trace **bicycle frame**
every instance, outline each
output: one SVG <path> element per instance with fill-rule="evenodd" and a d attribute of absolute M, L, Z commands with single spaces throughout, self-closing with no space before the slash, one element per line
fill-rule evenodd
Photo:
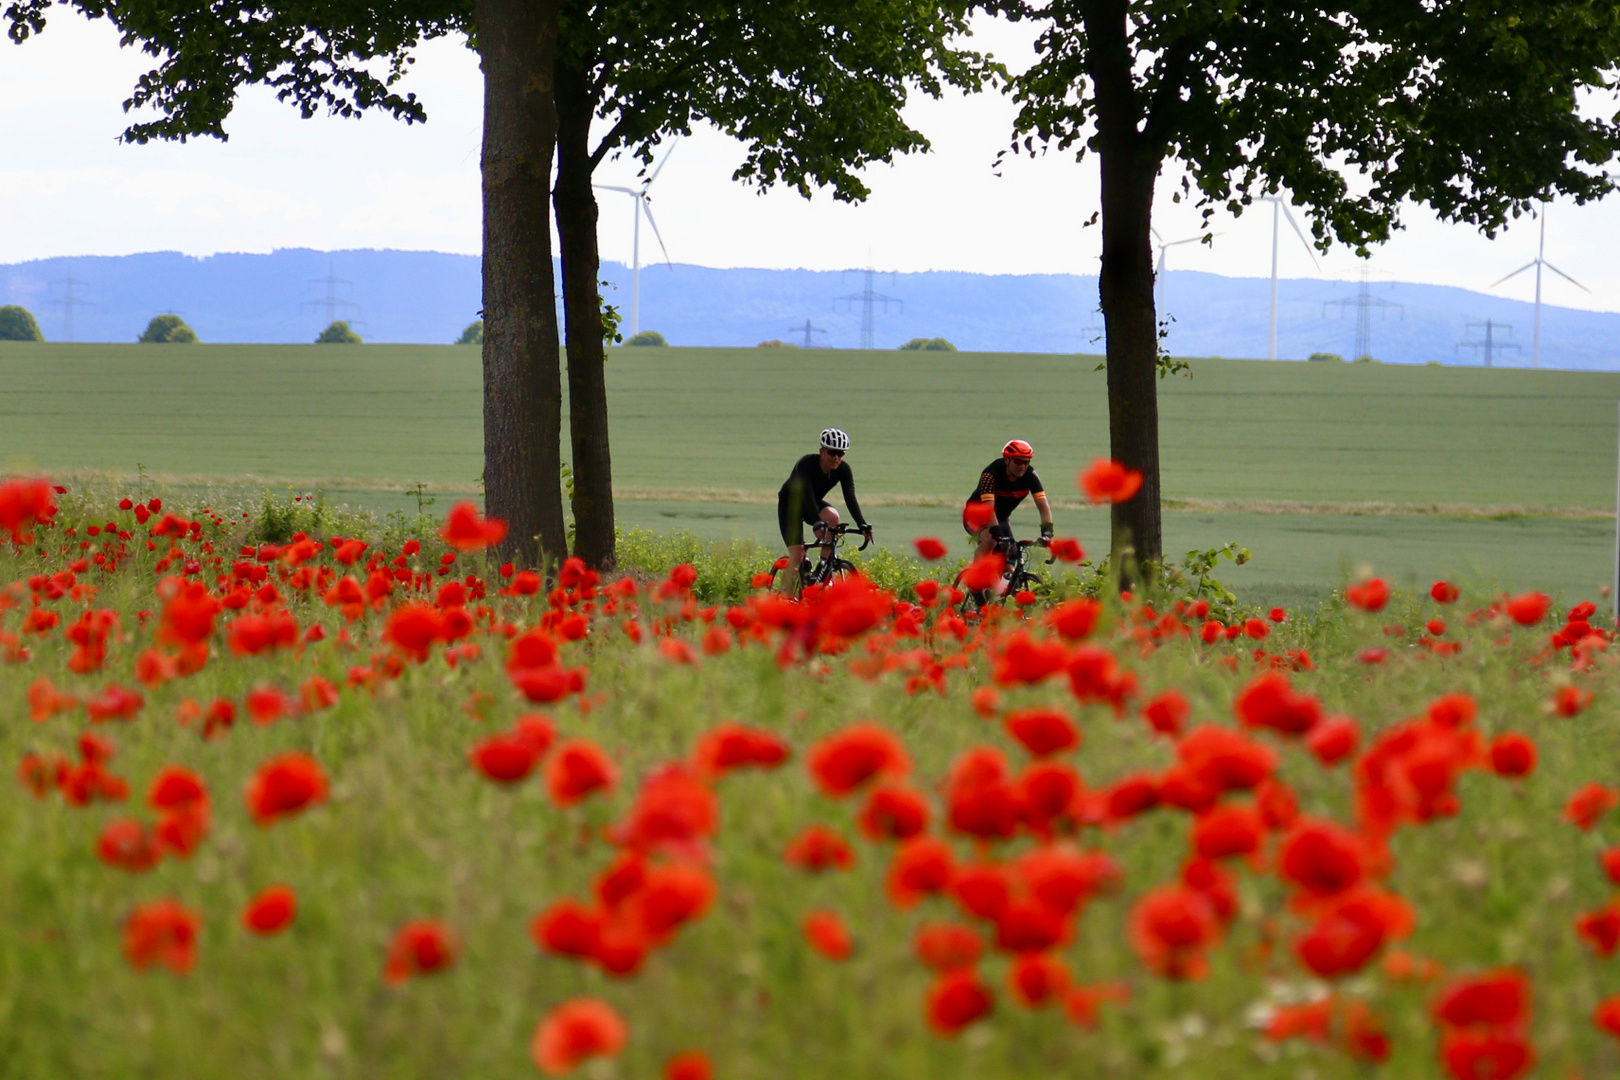
<path fill-rule="evenodd" d="M 824 526 L 817 528 L 817 542 L 806 546 L 806 557 L 800 564 L 801 587 L 827 584 L 841 576 L 856 571 L 855 564 L 838 556 L 838 550 L 844 543 L 847 536 L 861 532 L 860 527 L 847 523 L 840 523 L 837 527 L 828 528 Z M 820 558 L 813 563 L 808 556 L 810 547 L 820 548 Z M 871 541 L 871 537 L 865 537 L 857 551 L 864 551 Z M 773 567 L 772 576 L 774 582 L 778 569 Z"/>

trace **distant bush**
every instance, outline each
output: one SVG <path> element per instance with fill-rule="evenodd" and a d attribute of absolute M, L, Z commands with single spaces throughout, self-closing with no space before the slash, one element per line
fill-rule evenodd
<path fill-rule="evenodd" d="M 1437 360 L 1433 360 L 1426 362 L 1424 366 L 1429 367 L 1442 367 L 1444 366 L 1442 362 Z"/>
<path fill-rule="evenodd" d="M 25 308 L 14 305 L 0 306 L 0 341 L 44 341 L 43 336 L 32 314 Z"/>
<path fill-rule="evenodd" d="M 346 322 L 341 320 L 332 322 L 317 338 L 315 344 L 362 344 L 362 338 L 350 328 Z"/>
<path fill-rule="evenodd" d="M 775 339 L 760 342 L 756 347 L 759 348 L 781 348 L 796 349 L 800 347 L 796 344 Z"/>
<path fill-rule="evenodd" d="M 162 314 L 152 318 L 145 331 L 139 336 L 138 343 L 198 343 L 198 337 L 179 315 L 171 314 Z"/>
<path fill-rule="evenodd" d="M 1307 359 L 1311 362 L 1343 362 L 1343 357 L 1329 352 L 1313 352 Z"/>
<path fill-rule="evenodd" d="M 484 338 L 484 325 L 483 320 L 476 320 L 466 327 L 454 344 L 459 345 L 482 345 Z"/>
<path fill-rule="evenodd" d="M 957 351 L 956 347 L 946 339 L 942 338 L 924 339 L 926 338 L 915 338 L 900 346 L 900 350 L 927 351 L 944 351 L 953 352 Z"/>
<path fill-rule="evenodd" d="M 1376 360 L 1371 355 L 1364 355 L 1357 358 L 1352 363 L 1361 364 L 1375 364 L 1381 362 Z"/>
<path fill-rule="evenodd" d="M 668 342 L 659 332 L 650 330 L 640 332 L 627 339 L 624 344 L 628 346 L 655 346 L 660 347 L 667 346 Z"/>

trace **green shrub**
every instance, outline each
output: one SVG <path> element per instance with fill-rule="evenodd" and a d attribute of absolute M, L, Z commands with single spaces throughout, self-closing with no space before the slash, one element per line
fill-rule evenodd
<path fill-rule="evenodd" d="M 315 344 L 362 344 L 362 338 L 350 328 L 347 322 L 341 320 L 332 322 L 317 338 Z"/>
<path fill-rule="evenodd" d="M 32 314 L 25 308 L 15 305 L 0 306 L 0 341 L 44 341 L 43 336 Z"/>
<path fill-rule="evenodd" d="M 646 330 L 633 335 L 623 343 L 628 346 L 650 346 L 661 347 L 669 345 L 666 339 L 658 331 Z"/>
<path fill-rule="evenodd" d="M 942 337 L 929 339 L 919 337 L 912 339 L 900 347 L 901 350 L 922 351 L 940 351 L 953 352 L 958 351 L 954 345 Z"/>
<path fill-rule="evenodd" d="M 1313 352 L 1307 359 L 1311 362 L 1335 362 L 1342 363 L 1344 358 L 1337 354 L 1326 352 Z"/>
<path fill-rule="evenodd" d="M 484 321 L 480 319 L 469 324 L 453 344 L 460 345 L 482 345 L 484 340 Z"/>
<path fill-rule="evenodd" d="M 198 343 L 198 337 L 178 314 L 167 313 L 153 317 L 145 331 L 138 337 L 138 343 Z"/>

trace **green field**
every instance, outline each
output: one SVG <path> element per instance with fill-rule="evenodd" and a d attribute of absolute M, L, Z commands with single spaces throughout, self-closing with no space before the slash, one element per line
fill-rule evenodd
<path fill-rule="evenodd" d="M 1589 594 L 1610 575 L 1618 374 L 1198 359 L 1193 378 L 1161 382 L 1167 548 L 1173 552 L 1232 539 L 1257 554 L 1232 580 L 1266 590 L 1320 589 L 1363 562 L 1397 579 L 1473 572 Z M 1054 493 L 1072 499 L 1074 471 L 1107 450 L 1104 381 L 1094 359 L 1074 356 L 727 349 L 620 350 L 609 364 L 616 486 L 625 523 L 774 542 L 773 494 L 794 457 L 813 447 L 817 430 L 832 423 L 855 439 L 851 462 L 885 540 L 899 543 L 924 532 L 957 540 L 955 506 L 1004 439 L 1017 434 L 1037 444 L 1038 466 Z M 406 505 L 403 489 L 420 481 L 441 494 L 474 493 L 481 463 L 478 353 L 464 348 L 424 346 L 208 346 L 42 345 L 0 343 L 0 467 L 134 472 L 137 465 L 171 482 L 290 485 L 385 509 Z M 1092 549 L 1104 544 L 1104 517 L 1060 503 L 1059 522 Z"/>

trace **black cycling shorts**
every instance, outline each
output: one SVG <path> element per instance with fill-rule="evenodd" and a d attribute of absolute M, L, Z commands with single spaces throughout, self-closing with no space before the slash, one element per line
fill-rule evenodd
<path fill-rule="evenodd" d="M 787 547 L 806 545 L 804 526 L 813 526 L 819 522 L 821 511 L 831 505 L 826 502 L 806 503 L 800 516 L 801 520 L 795 520 L 790 508 L 789 499 L 785 496 L 779 496 L 778 513 L 780 531 Z"/>

